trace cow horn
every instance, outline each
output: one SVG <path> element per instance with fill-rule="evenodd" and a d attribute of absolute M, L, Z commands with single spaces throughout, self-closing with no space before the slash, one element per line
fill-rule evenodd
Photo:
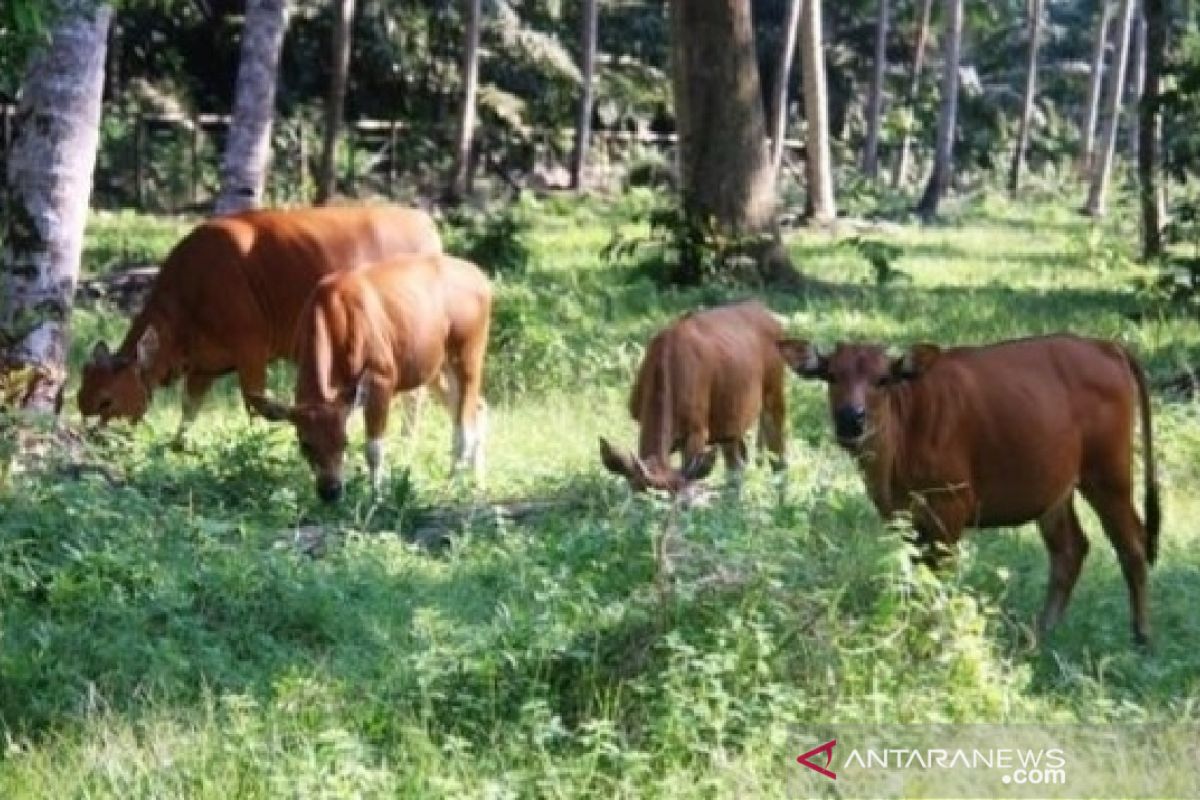
<path fill-rule="evenodd" d="M 269 421 L 275 422 L 289 420 L 292 416 L 293 409 L 286 405 L 261 394 L 246 395 L 245 401 L 248 407 Z"/>

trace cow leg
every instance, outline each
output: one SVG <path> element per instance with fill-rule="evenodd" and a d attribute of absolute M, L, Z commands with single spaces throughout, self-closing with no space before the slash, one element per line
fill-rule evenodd
<path fill-rule="evenodd" d="M 428 394 L 424 386 L 401 395 L 402 419 L 402 428 L 404 436 L 409 440 L 408 448 L 411 452 L 416 450 L 422 413 Z"/>
<path fill-rule="evenodd" d="M 1145 550 L 1146 535 L 1142 524 L 1133 507 L 1128 481 L 1108 483 L 1100 486 L 1090 485 L 1082 487 L 1082 491 L 1100 519 L 1106 534 L 1117 553 L 1128 589 L 1134 640 L 1139 645 L 1148 645 L 1150 633 L 1147 604 L 1147 564 Z"/>
<path fill-rule="evenodd" d="M 773 471 L 777 473 L 785 471 L 787 467 L 786 436 L 786 409 L 781 368 L 778 375 L 770 375 L 764 387 L 763 408 L 759 420 L 757 444 L 760 454 L 764 448 L 771 452 L 770 465 Z"/>
<path fill-rule="evenodd" d="M 455 416 L 454 471 L 458 472 L 463 465 L 470 461 L 476 483 L 481 486 L 484 482 L 485 462 L 484 444 L 487 422 L 487 408 L 481 394 L 484 356 L 487 342 L 485 329 L 484 335 L 475 337 L 465 342 L 452 365 L 452 388 L 458 390 L 450 395 L 457 403 L 451 407 Z"/>
<path fill-rule="evenodd" d="M 745 442 L 741 438 L 721 443 L 721 450 L 727 473 L 727 486 L 735 496 L 740 496 L 742 487 L 747 458 L 747 450 Z"/>
<path fill-rule="evenodd" d="M 1048 512 L 1038 520 L 1038 525 L 1049 556 L 1049 580 L 1046 599 L 1039 621 L 1039 633 L 1044 637 L 1057 625 L 1067 605 L 1089 547 L 1074 509 L 1072 496 L 1068 495 L 1065 501 Z"/>
<path fill-rule="evenodd" d="M 217 375 L 210 373 L 193 372 L 189 371 L 186 375 L 182 400 L 180 423 L 173 442 L 173 447 L 178 450 L 182 450 L 186 445 L 186 435 L 188 430 L 197 418 L 205 397 Z"/>
<path fill-rule="evenodd" d="M 966 489 L 960 489 L 948 495 L 939 490 L 926 493 L 914 492 L 911 499 L 912 520 L 917 533 L 917 545 L 920 551 L 916 559 L 919 563 L 923 563 L 931 569 L 937 569 L 943 555 L 949 552 L 959 540 L 969 520 L 974 503 L 973 498 Z"/>
<path fill-rule="evenodd" d="M 372 491 L 377 494 L 382 487 L 384 476 L 384 443 L 393 391 L 391 385 L 378 379 L 374 379 L 368 382 L 364 410 L 365 432 L 365 453 Z"/>

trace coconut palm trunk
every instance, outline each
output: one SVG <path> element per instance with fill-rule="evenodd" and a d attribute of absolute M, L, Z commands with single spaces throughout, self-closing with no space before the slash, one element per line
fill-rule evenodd
<path fill-rule="evenodd" d="M 813 221 L 823 225 L 836 219 L 837 214 L 834 196 L 832 158 L 829 137 L 828 104 L 822 36 L 822 0 L 805 0 L 801 21 L 800 43 L 803 63 L 805 112 L 807 124 L 808 195 Z"/>
<path fill-rule="evenodd" d="M 1081 176 L 1086 177 L 1090 174 L 1095 153 L 1095 137 L 1102 91 L 1105 56 L 1107 38 L 1114 7 L 1111 0 L 1101 0 L 1101 6 L 1096 28 L 1089 83 L 1089 91 L 1082 128 L 1082 139 L 1078 162 Z"/>
<path fill-rule="evenodd" d="M 1141 10 L 1144 5 L 1136 1 L 1133 13 L 1131 40 L 1129 98 L 1127 102 L 1130 111 L 1127 129 L 1130 160 L 1136 163 L 1139 143 L 1138 131 L 1145 77 L 1147 50 L 1147 32 L 1144 16 Z"/>
<path fill-rule="evenodd" d="M 462 200 L 471 190 L 471 153 L 475 130 L 478 84 L 481 7 L 481 0 L 464 0 L 466 16 L 463 69 L 464 90 L 455 153 L 455 165 L 449 193 L 450 200 Z"/>
<path fill-rule="evenodd" d="M 581 75 L 581 90 L 570 173 L 570 188 L 577 190 L 584 188 L 584 175 L 591 134 L 591 121 L 594 102 L 594 79 L 598 25 L 598 0 L 583 0 L 581 47 L 582 54 Z"/>
<path fill-rule="evenodd" d="M 930 218 L 936 215 L 939 204 L 953 177 L 953 148 L 957 117 L 959 80 L 958 76 L 963 24 L 963 0 L 945 0 L 946 30 L 943 52 L 943 73 L 934 165 L 924 194 L 916 209 L 923 217 Z"/>
<path fill-rule="evenodd" d="M 920 19 L 906 98 L 906 106 L 911 110 L 915 103 L 919 88 L 929 36 L 933 0 L 922 0 Z M 910 125 L 905 124 L 892 174 L 892 188 L 899 188 L 906 179 L 909 167 L 911 143 Z"/>
<path fill-rule="evenodd" d="M 1143 0 L 1142 8 L 1146 34 L 1146 61 L 1141 110 L 1138 122 L 1138 156 L 1139 198 L 1142 220 L 1142 254 L 1145 261 L 1161 257 L 1164 251 L 1162 227 L 1165 222 L 1162 193 L 1159 189 L 1160 180 L 1159 147 L 1162 125 L 1162 114 L 1160 106 L 1162 76 L 1167 44 L 1168 25 L 1166 0 Z"/>
<path fill-rule="evenodd" d="M 61 407 L 72 305 L 79 269 L 98 141 L 107 36 L 112 12 L 110 6 L 90 0 L 53 0 L 54 26 L 47 45 L 33 56 L 22 87 L 13 140 L 7 159 L 7 189 L 3 251 L 0 257 L 0 376 L 18 371 L 24 375 L 22 387 L 14 393 L 19 406 L 34 411 L 56 411 Z"/>
<path fill-rule="evenodd" d="M 789 9 L 783 43 L 780 49 L 771 124 L 771 156 L 772 174 L 777 178 L 781 168 L 787 127 L 788 97 L 790 78 L 797 42 L 801 14 L 805 0 L 790 0 Z"/>
<path fill-rule="evenodd" d="M 316 202 L 324 205 L 334 196 L 336 187 L 336 151 L 343 121 L 345 97 L 349 70 L 355 0 L 335 0 L 335 19 L 332 49 L 332 68 L 325 107 L 325 122 L 321 163 L 317 185 Z"/>
<path fill-rule="evenodd" d="M 268 170 L 279 58 L 287 24 L 288 0 L 247 0 L 232 118 L 221 169 L 221 186 L 215 206 L 218 215 L 261 206 Z"/>
<path fill-rule="evenodd" d="M 867 125 L 863 159 L 863 172 L 868 179 L 875 180 L 878 176 L 878 150 L 881 126 L 884 86 L 887 63 L 887 42 L 889 18 L 889 0 L 879 0 L 877 12 L 874 61 L 867 108 Z"/>
<path fill-rule="evenodd" d="M 1094 217 L 1103 217 L 1106 212 L 1106 202 L 1121 115 L 1121 103 L 1126 74 L 1134 0 L 1122 0 L 1117 19 L 1118 23 L 1116 37 L 1117 50 L 1105 101 L 1107 112 L 1101 135 L 1101 143 L 1093 166 L 1085 212 Z"/>
<path fill-rule="evenodd" d="M 1015 194 L 1018 190 L 1021 172 L 1030 137 L 1030 130 L 1036 97 L 1036 90 L 1038 66 L 1038 53 L 1041 34 L 1043 10 L 1043 0 L 1028 0 L 1029 28 L 1029 42 L 1026 77 L 1021 116 L 1019 122 L 1017 142 L 1013 154 L 1008 184 L 1009 191 Z"/>

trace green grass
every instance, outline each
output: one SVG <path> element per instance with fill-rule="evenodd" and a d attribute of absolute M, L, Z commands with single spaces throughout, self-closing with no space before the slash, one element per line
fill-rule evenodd
<path fill-rule="evenodd" d="M 415 508 L 467 501 L 471 491 L 448 482 L 449 426 L 442 412 L 430 409 L 416 443 L 392 430 L 390 484 L 377 507 L 366 496 L 355 422 L 354 483 L 340 508 L 320 507 L 289 431 L 245 418 L 231 383 L 211 398 L 188 454 L 166 449 L 178 415 L 176 393 L 163 392 L 143 426 L 93 439 L 89 456 L 123 476 L 116 489 L 98 475 L 19 474 L 0 503 L 0 797 L 628 797 L 795 796 L 796 727 L 823 722 L 1197 722 L 1200 691 L 1200 537 L 1197 533 L 1200 438 L 1197 405 L 1156 398 L 1156 436 L 1168 511 L 1160 560 L 1151 577 L 1155 650 L 1147 655 L 1130 646 L 1125 588 L 1115 558 L 1089 511 L 1083 514 L 1093 548 L 1064 623 L 1044 647 L 1033 646 L 1030 627 L 1045 588 L 1046 556 L 1034 528 L 972 534 L 947 574 L 912 571 L 900 535 L 879 522 L 851 462 L 831 444 L 820 388 L 795 382 L 789 386 L 792 462 L 782 500 L 764 473 L 752 472 L 742 505 L 722 501 L 687 517 L 674 597 L 658 594 L 651 542 L 666 517 L 661 501 L 630 495 L 599 468 L 596 435 L 632 440 L 624 399 L 646 338 L 681 310 L 744 294 L 722 290 L 664 291 L 597 256 L 624 212 L 556 201 L 531 210 L 534 263 L 526 275 L 499 280 L 487 393 L 492 403 L 488 497 L 561 498 L 575 505 L 528 525 L 465 524 L 444 547 L 419 546 L 411 537 Z M 977 342 L 1062 329 L 1126 340 L 1160 376 L 1197 361 L 1200 323 L 1146 310 L 1130 287 L 1137 270 L 1120 258 L 1100 257 L 1083 221 L 1065 206 L 983 199 L 960 210 L 953 223 L 873 235 L 899 243 L 910 282 L 875 288 L 870 266 L 826 235 L 800 234 L 789 241 L 799 267 L 826 282 L 808 295 L 766 296 L 796 334 L 829 342 L 841 338 Z M 122 215 L 96 217 L 87 252 L 162 255 L 186 224 Z M 116 339 L 125 324 L 110 312 L 85 312 L 77 320 L 76 360 L 98 333 Z M 313 522 L 337 530 L 319 558 L 291 545 L 296 527 Z M 1137 238 L 1119 214 L 1097 237 L 1119 253 Z M 279 370 L 273 387 L 288 391 L 287 370 Z"/>

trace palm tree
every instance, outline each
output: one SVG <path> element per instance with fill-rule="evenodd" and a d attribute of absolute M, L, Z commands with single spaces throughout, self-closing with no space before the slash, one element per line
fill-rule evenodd
<path fill-rule="evenodd" d="M 47 46 L 38 50 L 29 64 L 23 84 L 13 141 L 7 159 L 7 190 L 3 254 L 0 265 L 0 374 L 32 367 L 16 399 L 24 409 L 53 412 L 60 408 L 69 338 L 69 323 L 79 268 L 98 140 L 107 35 L 112 13 L 110 6 L 85 0 L 53 0 L 54 23 Z"/>
<path fill-rule="evenodd" d="M 821 0 L 805 0 L 801 23 L 801 45 L 803 61 L 804 95 L 807 130 L 806 148 L 808 156 L 808 196 L 813 220 L 819 223 L 830 223 L 837 215 L 834 197 L 832 160 L 829 138 L 828 108 L 822 40 Z"/>
<path fill-rule="evenodd" d="M 953 174 L 953 148 L 957 114 L 959 80 L 958 76 L 963 23 L 963 0 L 945 0 L 946 28 L 941 96 L 934 165 L 924 194 L 917 207 L 918 213 L 927 218 L 935 216 L 941 199 L 951 181 Z"/>
<path fill-rule="evenodd" d="M 1093 165 L 1086 207 L 1086 213 L 1094 217 L 1102 217 L 1106 211 L 1106 197 L 1115 151 L 1116 139 L 1120 121 L 1122 96 L 1125 80 L 1134 0 L 1122 0 L 1118 17 L 1119 23 L 1116 34 L 1117 51 L 1105 103 L 1108 110 L 1101 136 L 1101 144 L 1098 154 L 1099 158 Z"/>
<path fill-rule="evenodd" d="M 478 85 L 481 0 L 464 0 L 466 13 L 463 72 L 464 92 L 456 148 L 455 167 L 449 194 L 451 200 L 460 200 L 470 191 L 470 164 L 472 145 L 474 136 Z"/>
<path fill-rule="evenodd" d="M 881 123 L 883 99 L 883 86 L 887 63 L 886 49 L 888 30 L 889 0 L 879 0 L 877 13 L 874 61 L 867 110 L 867 126 L 863 160 L 863 171 L 867 178 L 874 180 L 878 177 L 878 146 Z"/>
<path fill-rule="evenodd" d="M 270 154 L 271 134 L 279 57 L 287 24 L 288 0 L 247 0 L 233 113 L 221 171 L 221 187 L 215 206 L 217 213 L 223 214 L 261 206 Z"/>
<path fill-rule="evenodd" d="M 1028 0 L 1029 28 L 1029 43 L 1026 78 L 1021 116 L 1019 122 L 1017 142 L 1014 150 L 1008 185 L 1009 191 L 1014 193 L 1018 190 L 1020 173 L 1030 137 L 1030 129 L 1036 96 L 1036 88 L 1038 64 L 1038 52 L 1040 41 L 1043 11 L 1043 0 Z"/>
<path fill-rule="evenodd" d="M 780 50 L 771 127 L 771 156 L 772 174 L 777 178 L 781 167 L 787 125 L 788 103 L 788 89 L 804 0 L 791 0 L 783 43 Z"/>
<path fill-rule="evenodd" d="M 571 188 L 578 190 L 583 188 L 583 175 L 591 131 L 591 120 L 594 101 L 594 80 L 598 19 L 598 0 L 583 0 L 581 48 L 582 52 L 581 92 L 570 172 Z"/>
<path fill-rule="evenodd" d="M 1100 0 L 1100 11 L 1096 28 L 1090 74 L 1088 99 L 1085 108 L 1085 115 L 1082 127 L 1082 140 L 1078 162 L 1081 175 L 1086 176 L 1090 174 L 1094 157 L 1096 129 L 1103 82 L 1104 63 L 1108 31 L 1114 6 L 1110 0 Z"/>
<path fill-rule="evenodd" d="M 336 148 L 343 119 L 344 105 L 348 76 L 352 36 L 352 24 L 355 8 L 355 0 L 334 0 L 335 12 L 335 21 L 333 33 L 332 68 L 325 109 L 325 122 L 321 166 L 317 184 L 316 203 L 326 204 L 335 192 L 336 178 Z"/>
<path fill-rule="evenodd" d="M 1162 228 L 1165 216 L 1162 195 L 1158 188 L 1158 149 L 1162 116 L 1160 106 L 1161 82 L 1167 43 L 1167 13 L 1165 0 L 1143 0 L 1142 7 L 1146 36 L 1146 60 L 1141 111 L 1138 122 L 1138 158 L 1139 196 L 1142 218 L 1142 255 L 1145 261 L 1161 257 L 1164 251 Z"/>

